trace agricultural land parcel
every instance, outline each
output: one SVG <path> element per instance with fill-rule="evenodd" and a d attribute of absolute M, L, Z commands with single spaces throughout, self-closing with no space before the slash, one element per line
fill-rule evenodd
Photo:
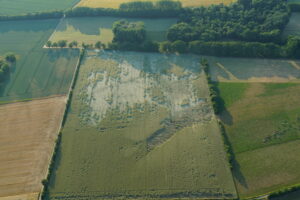
<path fill-rule="evenodd" d="M 225 125 L 226 131 L 230 142 L 233 148 L 237 162 L 234 166 L 234 175 L 238 191 L 241 197 L 247 197 L 264 193 L 270 192 L 284 186 L 295 184 L 300 182 L 300 174 L 298 168 L 300 164 L 299 154 L 300 152 L 300 91 L 299 76 L 300 70 L 298 61 L 282 60 L 258 60 L 239 59 L 221 58 L 215 60 L 211 60 L 211 73 L 214 80 L 218 81 L 217 84 L 221 95 L 225 103 L 226 109 L 220 116 Z"/>
<path fill-rule="evenodd" d="M 103 8 L 119 8 L 120 4 L 135 1 L 135 0 L 91 0 L 82 0 L 75 6 L 78 7 L 84 7 Z M 208 6 L 214 4 L 219 4 L 223 3 L 224 5 L 229 4 L 235 2 L 235 0 L 180 0 L 180 3 L 181 1 L 183 7 L 189 7 Z M 150 0 L 154 2 L 159 0 Z M 140 0 L 143 1 L 148 1 L 146 0 Z"/>
<path fill-rule="evenodd" d="M 70 42 L 74 40 L 80 44 L 83 42 L 87 44 L 94 44 L 99 41 L 106 44 L 112 42 L 113 36 L 112 27 L 114 22 L 125 18 L 107 17 L 85 17 L 81 18 L 66 18 L 62 20 L 57 28 L 50 38 L 49 41 L 56 42 L 60 40 L 66 40 Z M 175 24 L 177 20 L 176 18 L 158 19 L 127 18 L 128 21 L 144 21 L 145 25 L 147 37 L 151 40 L 158 41 L 162 41 L 166 40 L 166 31 L 171 25 Z"/>
<path fill-rule="evenodd" d="M 41 181 L 47 176 L 49 161 L 51 159 L 54 146 L 59 130 L 65 107 L 66 100 L 65 96 L 48 98 L 26 102 L 1 105 L 0 108 L 0 163 L 0 199 L 11 200 L 36 200 L 42 187 Z"/>
<path fill-rule="evenodd" d="M 234 184 L 225 154 L 222 140 L 218 125 L 208 98 L 209 94 L 206 79 L 199 65 L 199 58 L 195 56 L 169 56 L 165 55 L 127 52 L 99 52 L 89 51 L 82 65 L 73 95 L 73 99 L 63 132 L 57 162 L 57 169 L 52 175 L 50 182 L 50 199 L 71 197 L 100 199 L 104 198 L 131 197 L 152 198 L 184 196 L 220 198 L 231 198 L 236 196 Z"/>
<path fill-rule="evenodd" d="M 79 0 L 0 0 L 0 16 L 5 15 L 20 15 L 37 12 L 41 12 L 59 10 L 64 10 L 68 8 L 72 8 L 73 6 L 79 2 Z"/>
<path fill-rule="evenodd" d="M 59 20 L 27 20 L 25 21 L 18 21 L 0 22 L 0 56 L 8 52 L 14 52 L 17 56 L 17 64 L 11 70 L 12 72 L 4 84 L 0 86 L 0 101 L 7 101 L 43 97 L 53 95 L 66 94 L 69 88 L 79 54 L 79 50 L 65 49 L 63 50 L 59 49 L 41 49 L 57 25 Z"/>

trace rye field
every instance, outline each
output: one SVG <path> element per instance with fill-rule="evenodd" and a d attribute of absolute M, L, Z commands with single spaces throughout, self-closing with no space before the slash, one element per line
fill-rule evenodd
<path fill-rule="evenodd" d="M 70 8 L 71 8 L 79 2 L 79 0 L 0 0 L 0 16 L 5 15 L 19 15 L 38 12 L 52 11 L 57 10 L 64 10 Z"/>
<path fill-rule="evenodd" d="M 24 21 L 14 21 L 0 22 L 0 54 L 4 54 L 8 52 L 14 52 L 18 58 L 15 66 L 11 70 L 10 76 L 6 79 L 4 84 L 0 85 L 0 102 L 7 101 L 27 99 L 36 98 L 54 95 L 59 95 L 66 94 L 69 88 L 77 61 L 79 55 L 79 51 L 74 49 L 44 49 L 42 48 L 45 43 L 58 24 L 58 20 L 28 20 Z"/>
<path fill-rule="evenodd" d="M 300 84 L 297 82 L 251 82 L 253 81 L 235 82 L 217 82 L 221 96 L 224 101 L 226 109 L 220 116 L 221 119 L 225 126 L 227 136 L 234 151 L 236 163 L 234 164 L 233 173 L 239 195 L 243 198 L 262 194 L 277 190 L 283 187 L 299 183 L 300 181 L 300 175 L 298 167 L 300 163 L 299 155 L 300 151 L 300 104 L 299 100 L 300 96 Z"/>
<path fill-rule="evenodd" d="M 125 3 L 131 2 L 137 0 L 113 0 L 115 1 L 107 0 L 82 0 L 75 6 L 78 7 L 84 7 L 103 8 L 119 8 L 120 4 Z M 191 7 L 208 6 L 214 4 L 222 4 L 226 5 L 235 2 L 235 0 L 180 0 L 180 3 L 181 1 L 183 7 Z M 150 0 L 153 2 L 157 1 L 159 0 Z M 141 1 L 148 1 L 146 0 L 138 0 Z"/>
<path fill-rule="evenodd" d="M 68 42 L 77 41 L 80 46 L 83 42 L 87 44 L 94 44 L 99 41 L 105 44 L 112 42 L 113 36 L 112 27 L 114 22 L 125 18 L 109 17 L 85 17 L 83 18 L 64 18 L 60 23 L 55 31 L 49 39 L 50 41 L 55 42 L 62 40 L 67 40 Z M 130 22 L 142 21 L 144 22 L 148 39 L 156 41 L 162 41 L 166 40 L 166 32 L 169 27 L 177 22 L 177 18 L 157 19 L 152 19 L 130 18 L 126 18 Z"/>
<path fill-rule="evenodd" d="M 66 123 L 63 130 L 56 171 L 54 171 L 50 180 L 49 192 L 49 199 L 68 198 L 112 199 L 117 198 L 169 198 L 182 197 L 205 198 L 236 198 L 235 188 L 225 153 L 220 131 L 208 98 L 209 92 L 205 77 L 199 65 L 199 58 L 195 56 L 183 56 L 109 51 L 88 51 L 81 66 Z"/>
<path fill-rule="evenodd" d="M 64 95 L 59 97 L 47 98 L 33 101 L 0 105 L 0 164 L 0 199 L 7 200 L 37 200 L 40 192 L 41 192 L 42 186 L 41 182 L 47 175 L 49 162 L 52 157 L 52 154 L 56 138 L 59 131 L 65 107 L 66 99 Z"/>

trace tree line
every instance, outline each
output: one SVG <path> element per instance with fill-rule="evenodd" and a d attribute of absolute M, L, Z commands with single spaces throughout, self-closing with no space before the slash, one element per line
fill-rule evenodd
<path fill-rule="evenodd" d="M 10 70 L 10 68 L 16 61 L 16 57 L 13 53 L 10 53 L 6 54 L 2 59 L 0 56 L 0 84 L 2 84 L 5 80 L 9 74 Z"/>
<path fill-rule="evenodd" d="M 43 12 L 31 13 L 22 15 L 8 16 L 0 16 L 0 21 L 18 20 L 24 20 L 41 19 L 47 19 L 56 18 L 60 18 L 64 16 L 64 12 L 62 11 L 46 11 L 48 12 Z"/>
<path fill-rule="evenodd" d="M 179 1 L 165 0 L 161 0 L 154 3 L 151 1 L 139 1 L 124 3 L 120 4 L 119 9 L 107 8 L 98 8 L 80 7 L 76 7 L 65 12 L 65 15 L 68 17 L 96 16 L 105 16 L 128 17 L 135 17 L 152 18 L 173 17 L 177 17 L 182 11 L 182 6 Z"/>
<path fill-rule="evenodd" d="M 69 42 L 66 40 L 60 40 L 56 42 L 53 42 L 49 40 L 50 41 L 47 41 L 45 46 L 48 48 L 78 48 L 79 46 L 78 42 L 74 40 L 75 41 Z M 83 49 L 92 48 L 102 49 L 106 48 L 106 45 L 100 41 L 98 41 L 94 44 L 87 44 L 83 42 L 82 41 L 81 46 Z"/>

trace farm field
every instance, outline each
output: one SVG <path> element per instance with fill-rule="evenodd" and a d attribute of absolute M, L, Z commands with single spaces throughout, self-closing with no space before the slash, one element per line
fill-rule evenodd
<path fill-rule="evenodd" d="M 56 97 L 48 98 L 26 102 L 0 105 L 0 124 L 1 128 L 0 133 L 0 164 L 0 199 L 9 200 L 26 200 L 37 199 L 38 194 L 41 190 L 42 186 L 41 181 L 47 176 L 49 162 L 52 156 L 52 153 L 64 112 L 66 100 L 65 96 Z"/>
<path fill-rule="evenodd" d="M 200 68 L 197 56 L 187 55 L 183 56 L 109 51 L 88 51 L 80 70 L 67 120 L 63 130 L 59 156 L 57 160 L 57 170 L 53 172 L 50 181 L 50 194 L 49 199 L 77 197 L 97 199 L 108 198 L 159 198 L 186 197 L 229 198 L 236 197 L 235 187 L 227 161 L 221 136 L 218 125 L 208 98 L 208 88 L 204 74 Z"/>
<path fill-rule="evenodd" d="M 84 7 L 103 8 L 119 8 L 120 4 L 125 3 L 131 2 L 137 0 L 113 0 L 115 1 L 107 0 L 82 0 L 75 6 L 78 7 Z M 189 7 L 208 6 L 214 4 L 220 4 L 222 3 L 226 5 L 227 4 L 229 4 L 235 2 L 235 0 L 180 0 L 180 3 L 181 1 L 183 7 Z M 150 0 L 154 2 L 159 0 Z M 147 1 L 145 0 L 139 0 L 142 1 Z"/>
<path fill-rule="evenodd" d="M 293 35 L 300 36 L 300 26 L 299 22 L 300 18 L 300 14 L 299 12 L 296 12 L 292 13 L 291 17 L 289 21 L 289 22 L 285 28 L 284 33 L 283 31 L 283 36 L 286 37 L 290 35 Z M 297 2 L 300 4 L 300 1 Z"/>
<path fill-rule="evenodd" d="M 262 194 L 276 190 L 281 187 L 291 185 L 300 182 L 300 174 L 298 167 L 300 164 L 300 160 L 297 155 L 300 153 L 299 143 L 300 135 L 300 83 L 279 83 L 227 82 L 218 82 L 218 86 L 221 96 L 225 103 L 226 109 L 220 117 L 225 125 L 226 131 L 234 152 L 237 163 L 234 168 L 234 175 L 237 187 L 240 197 L 247 197 Z"/>
<path fill-rule="evenodd" d="M 0 0 L 0 6 L 1 4 L 0 11 L 0 16 L 5 15 L 19 15 L 37 12 L 41 12 L 59 10 L 64 10 L 68 8 L 71 8 L 79 2 L 79 0 Z"/>
<path fill-rule="evenodd" d="M 257 59 L 253 58 L 241 58 L 219 57 L 206 57 L 210 62 L 210 73 L 212 77 L 212 80 L 222 82 L 300 82 L 300 61 L 296 60 Z"/>
<path fill-rule="evenodd" d="M 0 22 L 0 56 L 8 52 L 14 52 L 17 56 L 16 66 L 13 65 L 12 72 L 3 85 L 0 86 L 0 102 L 7 101 L 36 98 L 67 93 L 79 55 L 79 50 L 65 49 L 64 50 L 58 49 L 41 49 L 55 28 L 58 23 L 58 20 L 27 20 L 25 21 L 18 21 Z"/>
<path fill-rule="evenodd" d="M 113 36 L 112 27 L 114 22 L 125 18 L 109 17 L 84 17 L 82 18 L 65 18 L 59 25 L 55 31 L 52 35 L 49 40 L 53 42 L 56 42 L 60 40 L 66 40 L 70 42 L 74 40 L 78 42 L 81 46 L 82 42 L 89 44 L 95 44 L 98 40 L 106 44 L 112 42 Z M 158 41 L 162 41 L 166 39 L 166 32 L 169 27 L 177 22 L 177 18 L 157 19 L 152 19 L 130 18 L 125 19 L 132 22 L 139 21 L 144 21 L 145 25 L 147 37 L 152 40 Z"/>

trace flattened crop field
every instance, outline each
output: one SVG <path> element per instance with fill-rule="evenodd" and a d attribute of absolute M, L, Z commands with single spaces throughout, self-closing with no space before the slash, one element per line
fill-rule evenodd
<path fill-rule="evenodd" d="M 55 143 L 62 119 L 65 107 L 66 99 L 64 95 L 59 97 L 55 97 L 19 103 L 8 104 L 0 106 L 0 164 L 0 199 L 19 199 L 23 200 L 36 199 L 42 187 L 41 181 L 46 177 L 48 169 L 49 162 L 51 158 Z"/>
<path fill-rule="evenodd" d="M 204 73 L 199 64 L 199 57 L 190 55 L 181 56 L 127 52 L 101 51 L 88 51 L 80 70 L 73 96 L 71 107 L 63 130 L 60 148 L 60 155 L 56 161 L 57 169 L 52 175 L 50 182 L 50 199 L 67 198 L 113 199 L 118 198 L 172 198 L 176 197 L 219 198 L 235 198 L 236 194 L 232 176 L 228 165 L 221 134 L 210 103 L 208 87 Z"/>

